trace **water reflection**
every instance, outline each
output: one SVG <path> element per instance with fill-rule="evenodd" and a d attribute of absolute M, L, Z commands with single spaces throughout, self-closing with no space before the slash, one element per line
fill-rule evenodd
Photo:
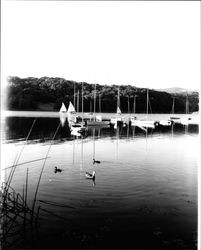
<path fill-rule="evenodd" d="M 7 140 L 16 140 L 25 139 L 33 121 L 34 120 L 36 119 L 36 123 L 32 132 L 30 136 L 30 140 L 38 140 L 42 142 L 53 137 L 55 131 L 59 120 L 58 118 L 41 118 L 11 117 L 7 117 L 6 120 L 6 127 L 5 131 Z M 70 138 L 70 130 L 67 123 L 65 123 L 64 127 L 61 127 L 58 132 L 55 139 L 59 139 Z"/>
<path fill-rule="evenodd" d="M 178 249 L 197 248 L 195 243 L 197 223 L 197 160 L 196 156 L 198 127 L 189 125 L 187 129 L 181 125 L 166 127 L 159 126 L 154 130 L 143 131 L 136 127 L 120 127 L 116 129 L 108 127 L 89 127 L 87 137 L 72 136 L 67 125 L 58 128 L 59 119 L 49 118 L 37 118 L 28 143 L 18 163 L 12 184 L 14 189 L 19 192 L 26 186 L 26 179 L 27 167 L 29 170 L 27 204 L 32 207 L 41 168 L 45 165 L 38 192 L 35 202 L 35 212 L 39 208 L 37 233 L 34 234 L 35 246 L 29 241 L 26 246 L 40 248 L 111 248 Z M 6 152 L 9 156 L 6 160 L 6 166 L 11 166 L 16 154 L 22 147 L 22 143 L 16 143 L 17 140 L 26 138 L 34 119 L 30 118 L 7 118 L 7 138 L 11 142 L 6 144 Z M 96 171 L 96 180 L 85 178 L 85 172 L 91 172 Z M 25 243 L 21 242 L 17 247 L 22 249 Z M 62 171 L 55 172 L 55 166 Z M 49 142 L 55 136 L 54 142 Z M 24 198 L 26 193 L 24 188 Z"/>
<path fill-rule="evenodd" d="M 148 136 L 157 135 L 162 133 L 167 134 L 171 133 L 173 137 L 174 134 L 193 133 L 198 133 L 198 125 L 185 125 L 177 124 L 170 126 L 158 126 L 154 129 L 151 129 L 146 132 L 137 127 L 128 125 L 124 127 L 122 126 L 115 129 L 109 126 L 97 126 L 95 127 L 91 126 L 87 128 L 87 134 L 80 136 L 80 133 L 72 136 L 67 121 L 64 126 L 60 128 L 55 138 L 57 140 L 61 140 L 78 139 L 78 137 L 84 138 L 89 137 L 97 138 L 108 137 L 108 136 L 113 137 L 118 135 L 119 139 L 123 138 L 127 138 L 139 136 L 141 137 Z M 5 132 L 6 136 L 6 140 L 25 140 L 32 124 L 35 119 L 36 123 L 33 130 L 30 135 L 29 139 L 38 141 L 43 142 L 47 140 L 52 138 L 56 129 L 59 119 L 57 118 L 42 118 L 10 117 L 6 117 L 6 127 Z"/>

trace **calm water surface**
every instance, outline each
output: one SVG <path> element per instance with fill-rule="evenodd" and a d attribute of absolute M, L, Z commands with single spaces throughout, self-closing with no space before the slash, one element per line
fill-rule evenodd
<path fill-rule="evenodd" d="M 30 139 L 25 147 L 18 164 L 25 163 L 17 167 L 11 184 L 15 191 L 22 193 L 26 178 L 26 172 L 28 167 L 28 205 L 32 206 L 37 183 L 44 160 L 27 163 L 46 156 L 48 149 L 50 149 L 38 191 L 36 208 L 40 207 L 38 225 L 31 237 L 27 237 L 26 241 L 15 242 L 13 247 L 24 248 L 100 248 L 165 249 L 196 249 L 197 229 L 197 176 L 199 144 L 198 137 L 198 129 L 195 125 L 187 128 L 182 126 L 163 129 L 159 128 L 149 132 L 147 136 L 143 131 L 137 131 L 132 128 L 123 128 L 116 130 L 109 128 L 90 128 L 86 138 L 71 137 L 67 126 L 60 128 L 51 148 L 50 141 L 59 123 L 58 118 L 38 118 L 30 135 Z M 2 149 L 4 167 L 12 166 L 17 153 L 21 151 L 34 118 L 10 117 L 6 121 L 5 131 L 6 135 L 5 142 Z M 91 172 L 96 170 L 96 177 L 95 182 L 85 179 L 85 171 Z M 62 173 L 54 173 L 54 166 L 62 169 Z M 10 169 L 1 171 L 7 179 Z M 93 156 L 102 163 L 93 165 Z M 12 237 L 10 240 L 12 248 Z"/>

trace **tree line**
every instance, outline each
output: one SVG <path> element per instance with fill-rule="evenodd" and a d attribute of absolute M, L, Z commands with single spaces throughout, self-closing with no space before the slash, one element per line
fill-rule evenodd
<path fill-rule="evenodd" d="M 143 88 L 139 88 L 129 85 L 109 85 L 91 84 L 84 82 L 76 82 L 57 77 L 53 78 L 51 77 L 33 78 L 35 77 L 21 78 L 13 76 L 8 78 L 8 83 L 7 110 L 41 110 L 58 111 L 60 108 L 63 101 L 67 108 L 70 101 L 74 104 L 75 108 L 80 111 L 82 110 L 82 99 L 83 101 L 83 108 L 84 112 L 94 112 L 94 97 L 96 92 L 96 97 L 95 102 L 96 112 L 116 112 L 117 106 L 118 87 L 120 90 L 120 108 L 123 113 L 132 112 L 134 111 L 134 98 L 135 100 L 135 109 L 136 113 L 142 113 L 146 112 L 147 93 L 147 89 Z M 186 95 L 180 94 L 171 94 L 150 89 L 149 92 L 149 99 L 150 103 L 149 108 L 149 112 L 156 113 L 172 113 L 173 96 L 175 100 L 174 109 L 175 113 L 186 113 Z M 189 112 L 198 111 L 199 96 L 197 91 L 190 94 L 188 94 L 189 108 Z"/>

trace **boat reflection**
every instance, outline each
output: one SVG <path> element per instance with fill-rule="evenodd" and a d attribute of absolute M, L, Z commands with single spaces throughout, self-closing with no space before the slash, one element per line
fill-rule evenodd
<path fill-rule="evenodd" d="M 68 122 L 65 122 L 65 125 L 59 129 L 57 134 L 55 140 L 63 141 L 73 139 L 82 138 L 93 137 L 94 130 L 97 138 L 104 137 L 113 137 L 116 135 L 116 131 L 119 135 L 119 138 L 128 137 L 144 136 L 147 129 L 142 129 L 141 127 L 128 125 L 125 127 L 121 126 L 117 126 L 117 130 L 112 126 L 107 125 L 105 126 L 92 126 L 86 127 L 86 130 L 80 133 L 81 129 L 77 127 L 71 131 Z M 33 118 L 26 117 L 6 117 L 6 135 L 5 135 L 7 142 L 10 140 L 17 140 L 21 141 L 25 140 L 28 131 L 33 121 Z M 29 139 L 36 142 L 41 142 L 43 143 L 51 139 L 55 130 L 56 125 L 58 122 L 58 118 L 37 118 L 37 123 L 34 127 Z M 172 123 L 172 126 L 163 126 L 159 125 L 152 129 L 148 129 L 147 134 L 170 133 L 174 136 L 174 133 L 182 133 L 184 132 L 189 133 L 194 132 L 198 133 L 199 125 L 190 124 L 186 125 L 183 125 L 179 123 Z"/>
<path fill-rule="evenodd" d="M 86 249 L 91 247 L 96 248 L 101 243 L 97 239 L 97 235 L 101 233 L 103 241 L 103 248 L 107 247 L 108 238 L 111 238 L 110 243 L 111 249 L 117 248 L 123 240 L 122 244 L 133 239 L 133 232 L 144 240 L 145 235 L 151 232 L 155 244 L 155 238 L 160 236 L 161 231 L 168 235 L 173 230 L 171 226 L 177 219 L 179 223 L 174 226 L 177 233 L 181 228 L 185 228 L 185 233 L 196 227 L 196 184 L 195 180 L 197 172 L 195 153 L 191 148 L 195 145 L 195 136 L 189 134 L 198 132 L 198 126 L 175 124 L 171 126 L 157 126 L 153 129 L 149 129 L 146 133 L 138 127 L 129 124 L 125 127 L 119 126 L 115 129 L 111 127 L 102 127 L 96 126 L 88 128 L 86 136 L 79 133 L 72 135 L 67 122 L 55 132 L 59 118 L 38 118 L 30 136 L 26 152 L 17 167 L 14 185 L 21 192 L 23 184 L 23 194 L 14 214 L 12 206 L 4 211 L 10 216 L 21 215 L 26 219 L 26 240 L 30 240 L 30 245 L 14 245 L 15 248 L 42 248 L 48 244 L 48 248 L 63 248 L 68 244 L 69 248 Z M 28 187 L 28 203 L 32 206 L 35 188 L 40 169 L 36 161 L 44 160 L 48 158 L 43 176 L 36 201 L 35 208 L 40 207 L 40 213 L 35 209 L 36 218 L 39 223 L 37 236 L 34 243 L 31 242 L 31 227 L 28 223 L 32 215 L 31 211 L 25 206 L 22 198 L 26 201 L 26 191 Z M 34 119 L 29 118 L 12 118 L 8 123 L 8 138 L 15 140 L 24 139 Z M 13 224 L 6 224 L 7 228 L 11 230 L 7 236 L 8 243 L 11 244 L 10 233 L 21 235 L 22 229 L 14 231 L 14 227 L 9 226 Z M 108 217 L 114 221 L 111 232 L 106 228 L 100 230 L 102 223 L 108 222 Z M 96 171 L 96 178 L 85 179 L 86 170 L 91 174 Z M 26 170 L 24 162 L 29 165 L 29 177 L 26 182 Z M 15 143 L 7 143 L 6 147 L 11 149 L 16 148 Z M 12 199 L 13 206 L 16 206 L 16 196 L 7 197 Z M 169 241 L 177 240 L 176 236 L 167 236 Z M 167 245 L 161 244 L 158 249 L 167 249 Z M 61 171 L 53 171 L 54 166 L 58 166 Z M 22 226 L 24 222 L 19 216 L 19 222 Z M 40 145 L 36 145 L 34 140 L 39 140 Z M 140 241 L 135 247 L 142 246 Z M 88 237 L 88 243 L 82 240 Z M 154 229 L 159 226 L 164 230 Z M 47 143 L 41 142 L 42 137 Z M 47 158 L 42 158 L 45 152 Z M 191 218 L 191 225 L 187 218 Z M 165 218 L 172 223 L 168 224 Z M 78 221 L 80 225 L 74 225 Z M 185 234 L 182 238 L 187 239 Z M 150 239 L 148 235 L 146 242 Z M 49 155 L 50 146 L 52 146 L 51 150 Z M 11 201 L 7 200 L 10 206 Z M 189 136 L 184 136 L 186 132 Z M 50 139 L 55 141 L 50 143 Z M 126 229 L 122 235 L 122 230 Z"/>

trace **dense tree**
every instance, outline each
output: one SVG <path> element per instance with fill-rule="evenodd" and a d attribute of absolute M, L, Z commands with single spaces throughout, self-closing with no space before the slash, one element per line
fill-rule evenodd
<path fill-rule="evenodd" d="M 84 112 L 89 112 L 94 110 L 94 101 L 95 85 L 84 82 L 83 83 L 79 82 L 71 81 L 56 77 L 54 78 L 47 77 L 37 78 L 30 77 L 26 78 L 12 77 L 8 77 L 8 87 L 7 108 L 11 110 L 43 110 L 46 104 L 50 110 L 59 110 L 62 102 L 63 102 L 68 106 L 69 102 L 75 103 L 75 109 L 79 103 L 79 111 L 81 111 L 82 99 L 82 86 L 83 84 Z M 145 88 L 139 88 L 129 85 L 123 85 L 119 86 L 115 85 L 102 85 L 96 84 L 96 112 L 99 112 L 99 104 L 101 101 L 101 112 L 116 112 L 117 106 L 117 100 L 118 88 L 120 88 L 120 107 L 123 112 L 128 112 L 128 100 L 129 102 L 129 107 L 130 111 L 133 111 L 134 96 L 136 97 L 136 113 L 142 113 L 146 111 L 147 92 Z M 149 97 L 150 103 L 149 108 L 149 112 L 158 113 L 170 113 L 172 109 L 173 97 L 175 98 L 175 113 L 186 113 L 186 95 L 182 94 L 170 94 L 165 92 L 161 92 L 151 89 L 149 92 Z M 188 95 L 189 105 L 189 112 L 197 111 L 198 107 L 199 97 L 197 92 L 194 92 Z M 79 95 L 79 101 L 77 100 Z M 47 104 L 53 104 L 48 106 Z"/>

